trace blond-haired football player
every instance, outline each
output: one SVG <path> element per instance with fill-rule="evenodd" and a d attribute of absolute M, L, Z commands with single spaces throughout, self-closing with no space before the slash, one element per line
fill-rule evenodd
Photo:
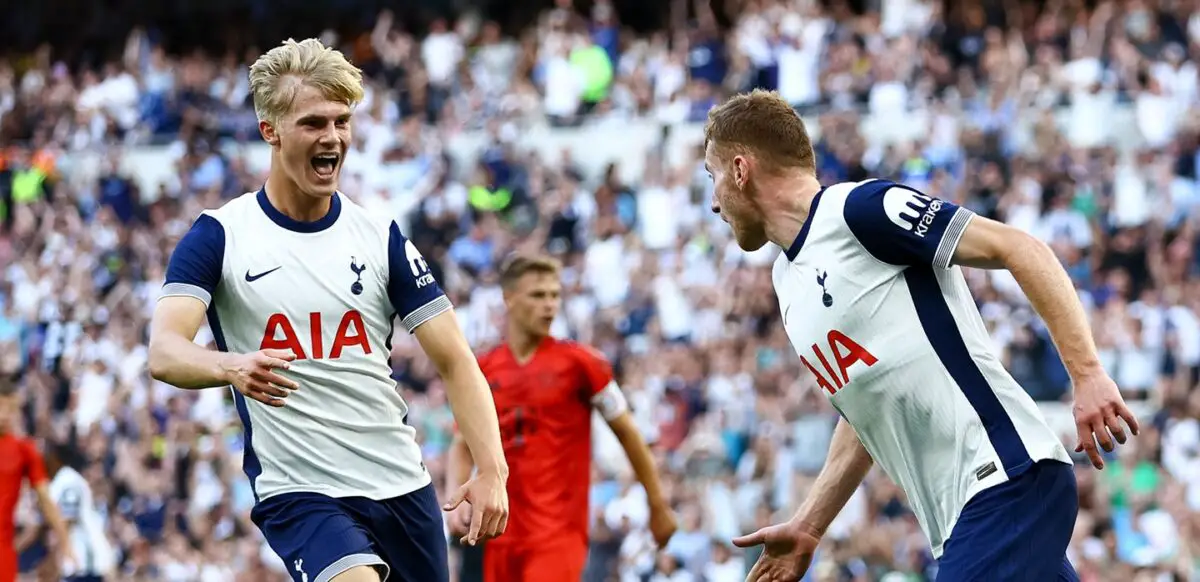
<path fill-rule="evenodd" d="M 748 580 L 797 580 L 806 570 L 819 539 L 874 463 L 903 488 L 939 562 L 938 581 L 1078 580 L 1065 555 L 1078 507 L 1071 458 L 1032 400 L 1000 364 L 959 267 L 1009 270 L 1044 320 L 1073 381 L 1079 450 L 1086 450 L 1097 468 L 1103 467 L 1096 440 L 1105 451 L 1127 439 L 1120 418 L 1137 434 L 1137 422 L 1100 364 L 1085 316 L 1072 284 L 1050 248 L 1028 234 L 886 179 L 824 186 L 817 181 L 813 151 L 803 122 L 777 94 L 759 91 L 737 96 L 711 111 L 706 129 L 706 166 L 714 181 L 713 212 L 722 215 L 742 249 L 756 250 L 771 241 L 783 249 L 773 268 L 773 279 L 786 331 L 802 363 L 841 415 L 825 467 L 794 519 L 735 540 L 739 546 L 766 545 Z"/>
<path fill-rule="evenodd" d="M 290 40 L 264 54 L 250 69 L 250 83 L 261 134 L 271 148 L 271 168 L 264 187 L 201 214 L 171 255 L 163 294 L 152 321 L 149 364 L 153 377 L 188 390 L 232 385 L 245 436 L 243 465 L 257 498 L 252 517 L 296 582 L 447 581 L 448 575 L 443 519 L 412 428 L 406 422 L 408 407 L 397 392 L 388 361 L 394 318 L 417 339 L 445 381 L 455 418 L 481 470 L 457 492 L 447 509 L 465 500 L 474 510 L 469 543 L 501 534 L 507 519 L 506 472 L 493 400 L 450 305 L 419 252 L 391 219 L 373 216 L 337 191 L 339 173 L 351 139 L 351 117 L 363 94 L 361 73 L 338 52 L 310 38 L 300 42 Z M 219 350 L 211 351 L 192 342 L 206 316 Z"/>

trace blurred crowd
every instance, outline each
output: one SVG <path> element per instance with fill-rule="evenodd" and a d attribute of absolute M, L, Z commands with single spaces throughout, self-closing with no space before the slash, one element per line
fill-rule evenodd
<path fill-rule="evenodd" d="M 1080 292 L 1104 363 L 1130 400 L 1147 403 L 1142 433 L 1100 472 L 1078 464 L 1081 511 L 1069 555 L 1084 581 L 1200 580 L 1200 289 L 1198 245 L 1200 3 L 1192 0 L 987 1 L 878 0 L 866 11 L 846 1 L 766 0 L 672 5 L 669 29 L 633 35 L 607 0 L 578 11 L 564 0 L 515 38 L 476 15 L 432 19 L 417 37 L 385 9 L 361 28 L 323 33 L 367 73 L 368 92 L 354 120 L 355 141 L 343 171 L 342 189 L 350 198 L 400 220 L 453 300 L 474 346 L 497 342 L 502 308 L 494 266 L 511 250 L 545 250 L 564 260 L 567 296 L 555 333 L 593 344 L 612 359 L 641 429 L 653 443 L 682 528 L 665 551 L 657 553 L 647 532 L 644 496 L 603 427 L 596 445 L 590 582 L 728 582 L 741 580 L 757 556 L 729 545 L 729 538 L 790 516 L 821 468 L 837 415 L 804 375 L 781 327 L 768 268 L 778 249 L 743 253 L 708 207 L 711 193 L 698 142 L 679 160 L 655 140 L 627 144 L 646 163 L 633 179 L 614 164 L 599 173 L 585 171 L 587 150 L 552 157 L 531 153 L 521 134 L 537 126 L 584 133 L 616 124 L 657 123 L 669 128 L 699 122 L 724 95 L 754 87 L 776 89 L 812 123 L 822 183 L 888 176 L 1034 233 L 1054 248 Z M 200 211 L 260 187 L 265 175 L 240 153 L 257 140 L 245 74 L 258 49 L 234 44 L 225 53 L 168 52 L 154 27 L 137 27 L 99 63 L 62 60 L 50 45 L 0 61 L 0 372 L 18 375 L 24 399 L 23 432 L 45 442 L 73 443 L 121 565 L 115 579 L 212 582 L 287 579 L 248 517 L 254 499 L 241 469 L 242 434 L 227 390 L 184 392 L 148 378 L 145 336 L 170 251 Z M 900 491 L 883 474 L 871 474 L 832 528 L 806 581 L 932 581 L 937 567 Z M 967 274 L 997 350 L 1015 377 L 1041 402 L 1070 401 L 1070 384 L 1047 333 L 1010 275 L 972 270 Z M 396 337 L 392 362 L 431 470 L 440 484 L 453 424 L 440 381 L 413 341 Z M 151 143 L 165 147 L 171 178 L 148 189 L 124 156 Z M 28 562 L 41 550 L 36 510 L 26 502 L 19 513 Z M 470 160 L 448 154 L 446 140 L 471 131 L 487 136 Z"/>

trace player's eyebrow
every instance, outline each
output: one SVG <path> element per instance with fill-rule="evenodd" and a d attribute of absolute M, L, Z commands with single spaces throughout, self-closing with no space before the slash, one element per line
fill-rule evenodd
<path fill-rule="evenodd" d="M 303 125 L 318 122 L 326 122 L 327 116 L 316 114 L 310 114 L 301 117 L 297 120 L 297 124 Z M 351 117 L 352 113 L 344 113 L 335 117 L 335 121 L 348 121 Z"/>

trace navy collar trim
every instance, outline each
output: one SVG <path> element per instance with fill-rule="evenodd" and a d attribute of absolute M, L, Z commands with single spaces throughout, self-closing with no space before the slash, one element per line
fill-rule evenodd
<path fill-rule="evenodd" d="M 299 233 L 316 233 L 327 229 L 335 223 L 340 215 L 342 207 L 340 199 L 340 193 L 336 192 L 332 196 L 330 209 L 323 217 L 314 221 L 300 221 L 286 215 L 272 205 L 265 191 L 265 186 L 258 191 L 256 197 L 260 207 L 270 220 L 282 228 Z"/>
<path fill-rule="evenodd" d="M 786 251 L 789 261 L 795 261 L 805 242 L 809 233 L 814 217 L 818 209 L 818 205 L 826 188 L 822 187 L 814 196 L 807 216 L 797 236 L 791 245 Z"/>

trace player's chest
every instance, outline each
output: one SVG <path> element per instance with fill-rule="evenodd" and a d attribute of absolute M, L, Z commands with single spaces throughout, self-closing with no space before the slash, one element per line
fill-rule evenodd
<path fill-rule="evenodd" d="M 810 261 L 794 261 L 783 273 L 776 273 L 775 282 L 784 327 L 789 340 L 807 371 L 813 375 L 819 388 L 832 398 L 856 380 L 862 380 L 878 372 L 880 358 L 889 351 L 879 340 L 883 335 L 872 332 L 880 316 L 877 305 L 872 301 L 873 285 L 864 286 L 862 278 L 846 271 L 853 264 L 835 261 Z"/>
<path fill-rule="evenodd" d="M 494 399 L 498 407 L 536 404 L 546 406 L 578 404 L 581 400 L 582 388 L 582 378 L 576 369 L 567 362 L 540 362 L 535 360 L 525 365 L 521 365 L 511 362 L 504 366 L 490 366 L 485 372 Z"/>
<path fill-rule="evenodd" d="M 14 447 L 8 447 L 0 446 L 0 482 L 11 482 L 19 480 L 24 476 L 25 469 L 23 459 L 18 450 Z"/>
<path fill-rule="evenodd" d="M 374 309 L 386 303 L 386 259 L 371 249 L 357 248 L 339 241 L 303 241 L 298 245 L 293 239 L 265 240 L 248 238 L 240 240 L 227 251 L 222 291 L 236 297 L 240 304 L 248 305 L 257 310 L 285 312 L 290 316 L 306 316 L 312 313 L 341 312 L 353 309 Z"/>

